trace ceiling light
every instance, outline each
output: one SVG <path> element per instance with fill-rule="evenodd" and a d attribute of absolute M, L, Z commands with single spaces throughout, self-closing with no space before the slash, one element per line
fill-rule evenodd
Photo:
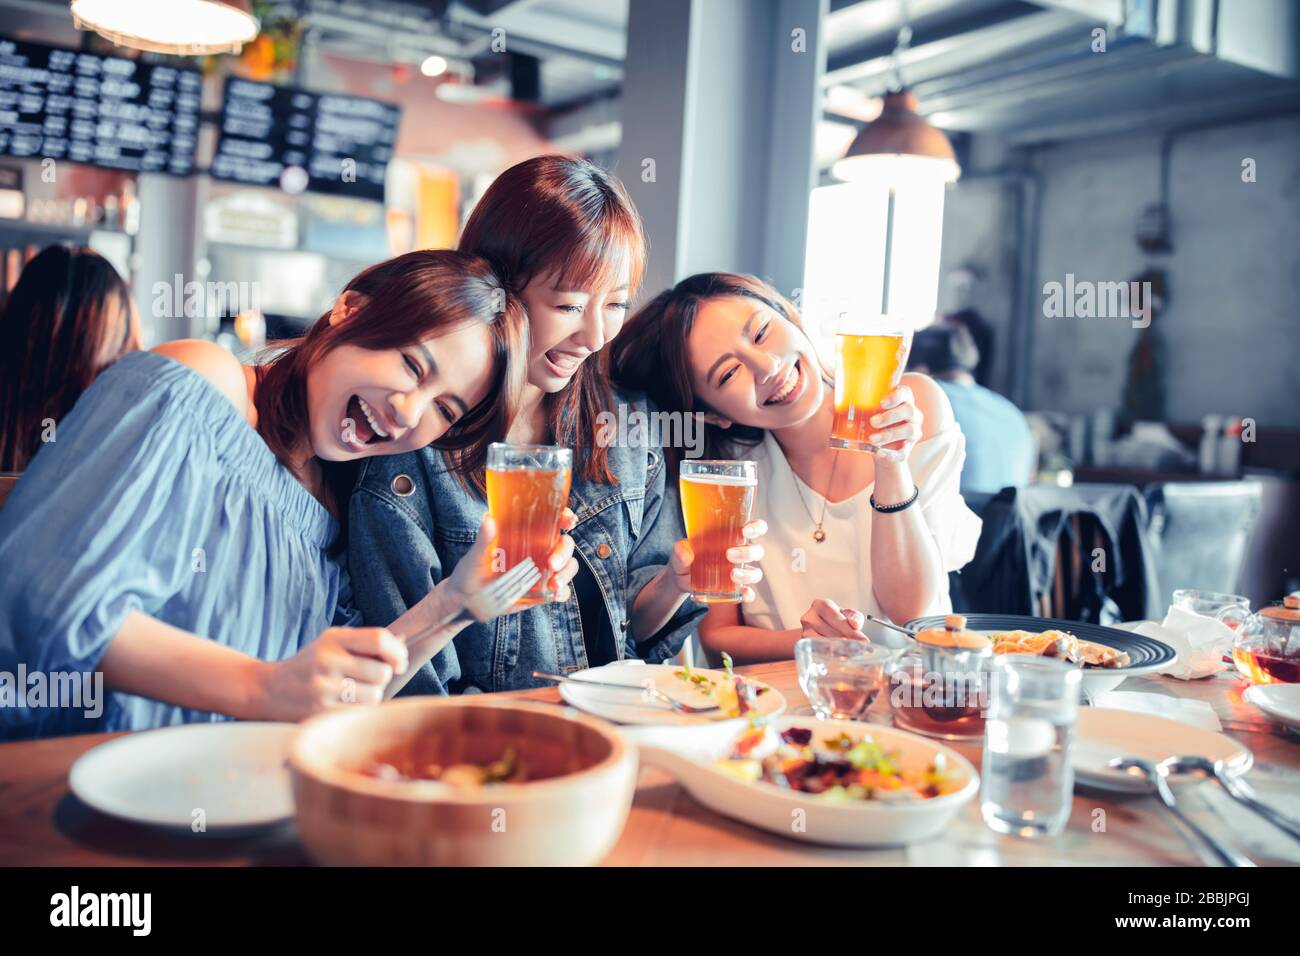
<path fill-rule="evenodd" d="M 435 54 L 427 57 L 422 63 L 420 68 L 423 75 L 427 77 L 436 77 L 445 73 L 448 68 L 448 61 L 443 57 Z"/>
<path fill-rule="evenodd" d="M 260 23 L 252 14 L 249 0 L 71 0 L 70 8 L 74 24 L 78 29 L 92 31 L 120 46 L 153 52 L 194 56 L 221 53 L 237 53 L 259 33 Z"/>
<path fill-rule="evenodd" d="M 832 171 L 837 178 L 848 181 L 875 179 L 883 175 L 894 181 L 918 177 L 936 178 L 945 183 L 951 183 L 959 177 L 960 171 L 951 143 L 946 136 L 917 113 L 917 100 L 912 92 L 905 90 L 887 94 L 880 116 L 860 131 L 841 160 L 835 163 Z"/>

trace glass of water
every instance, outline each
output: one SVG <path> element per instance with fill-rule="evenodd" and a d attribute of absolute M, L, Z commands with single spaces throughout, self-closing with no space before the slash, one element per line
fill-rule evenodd
<path fill-rule="evenodd" d="M 804 638 L 796 642 L 794 651 L 800 687 L 807 697 L 817 717 L 824 719 L 858 719 L 862 717 L 885 685 L 887 665 L 899 655 L 897 650 L 855 640 L 836 638 Z"/>
<path fill-rule="evenodd" d="M 995 661 L 991 668 L 991 693 L 983 745 L 981 809 L 985 822 L 998 832 L 1028 837 L 1057 835 L 1067 826 L 1072 804 L 1073 772 L 1071 757 L 1080 692 L 1081 668 L 1059 659 L 1008 654 Z"/>

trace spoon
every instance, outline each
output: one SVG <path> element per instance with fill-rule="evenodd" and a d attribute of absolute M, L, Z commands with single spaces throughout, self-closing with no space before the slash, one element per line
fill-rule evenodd
<path fill-rule="evenodd" d="M 1222 760 L 1212 761 L 1204 757 L 1192 756 L 1173 756 L 1162 761 L 1158 768 L 1167 768 L 1167 772 L 1175 774 L 1196 773 L 1212 778 L 1234 799 L 1295 839 L 1300 840 L 1300 824 L 1273 808 L 1257 800 L 1244 781 L 1234 778 L 1228 773 Z"/>
<path fill-rule="evenodd" d="M 1154 786 L 1157 796 L 1173 816 L 1189 831 L 1200 838 L 1222 865 L 1230 867 L 1255 867 L 1254 863 L 1247 858 L 1224 846 L 1186 815 L 1178 805 L 1168 782 L 1169 770 L 1165 761 L 1158 765 L 1146 759 L 1131 757 L 1111 759 L 1108 766 L 1133 774 L 1144 776 Z"/>

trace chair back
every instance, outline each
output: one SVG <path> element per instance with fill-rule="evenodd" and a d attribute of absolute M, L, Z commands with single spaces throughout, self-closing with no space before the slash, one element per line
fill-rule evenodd
<path fill-rule="evenodd" d="M 1262 484 L 1247 480 L 1218 482 L 1169 482 L 1152 485 L 1145 490 L 1151 518 L 1151 537 L 1155 543 L 1157 573 L 1162 595 L 1166 602 L 1171 602 L 1173 589 L 1192 588 L 1238 594 L 1250 533 L 1261 508 Z"/>

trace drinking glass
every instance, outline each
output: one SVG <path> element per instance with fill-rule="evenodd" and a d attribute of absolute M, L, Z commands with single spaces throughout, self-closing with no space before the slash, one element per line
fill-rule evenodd
<path fill-rule="evenodd" d="M 819 719 L 861 719 L 885 685 L 888 665 L 900 654 L 897 650 L 850 639 L 849 638 L 801 638 L 795 645 L 794 652 L 800 686 Z"/>
<path fill-rule="evenodd" d="M 905 370 L 912 341 L 912 331 L 909 323 L 886 315 L 871 318 L 841 319 L 836 334 L 835 357 L 834 415 L 830 442 L 831 447 L 876 453 L 882 450 L 867 439 L 878 430 L 869 420 L 880 410 L 884 397 L 898 385 Z"/>
<path fill-rule="evenodd" d="M 996 660 L 991 667 L 991 692 L 983 745 L 981 809 L 985 823 L 998 832 L 1028 837 L 1060 834 L 1069 820 L 1072 802 L 1073 772 L 1071 759 L 1080 688 L 1081 668 L 1062 660 L 1022 655 L 1007 655 Z"/>
<path fill-rule="evenodd" d="M 739 603 L 742 598 L 741 588 L 731 579 L 732 566 L 725 555 L 729 548 L 744 545 L 743 527 L 749 521 L 757 484 L 756 464 L 752 461 L 730 461 L 693 460 L 683 461 L 680 467 L 680 494 L 686 533 L 694 555 L 691 571 L 692 598 L 699 603 Z"/>
<path fill-rule="evenodd" d="M 549 556 L 559 542 L 562 513 L 568 502 L 571 478 L 572 451 L 557 446 L 493 443 L 488 448 L 486 480 L 488 508 L 497 524 L 497 537 L 488 552 L 489 573 L 498 577 L 526 558 L 531 558 L 542 574 L 541 580 L 515 604 L 522 606 L 542 604 L 555 598 L 554 572 L 549 567 Z"/>

